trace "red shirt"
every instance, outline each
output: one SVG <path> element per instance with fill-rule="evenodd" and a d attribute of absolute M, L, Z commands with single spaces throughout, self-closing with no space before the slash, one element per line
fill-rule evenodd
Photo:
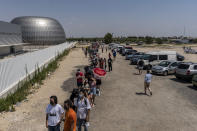
<path fill-rule="evenodd" d="M 76 73 L 77 81 L 78 82 L 83 82 L 83 78 L 81 77 L 83 77 L 83 73 L 82 72 L 78 72 Z"/>

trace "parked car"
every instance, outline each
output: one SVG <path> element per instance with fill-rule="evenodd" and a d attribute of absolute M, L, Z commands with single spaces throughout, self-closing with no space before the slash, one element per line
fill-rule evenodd
<path fill-rule="evenodd" d="M 121 55 L 124 49 L 124 46 L 123 46 L 119 48 L 119 52 Z"/>
<path fill-rule="evenodd" d="M 125 55 L 129 55 L 134 54 L 138 51 L 136 50 L 128 49 L 127 51 L 126 49 Z"/>
<path fill-rule="evenodd" d="M 132 49 L 123 49 L 122 51 L 122 55 L 125 56 L 128 52 L 132 51 Z"/>
<path fill-rule="evenodd" d="M 178 66 L 180 62 L 176 61 L 163 61 L 159 63 L 159 64 L 152 67 L 152 73 L 155 74 L 160 74 L 166 76 L 169 74 L 174 74 L 175 72 L 175 70 Z"/>
<path fill-rule="evenodd" d="M 140 59 L 146 60 L 149 59 L 149 55 L 145 54 L 143 55 L 134 55 L 130 60 L 130 64 L 132 64 L 136 65 Z"/>
<path fill-rule="evenodd" d="M 127 47 L 123 47 L 122 50 L 122 55 L 125 56 L 128 49 L 129 50 L 133 50 L 133 48 L 129 46 L 125 46 Z"/>
<path fill-rule="evenodd" d="M 112 49 L 115 48 L 119 46 L 119 44 L 114 43 L 110 43 L 108 47 L 110 48 L 108 49 Z"/>
<path fill-rule="evenodd" d="M 150 55 L 148 57 L 145 61 L 145 59 L 143 60 L 144 62 L 144 68 L 151 67 L 158 64 L 162 61 L 166 60 L 177 61 L 177 55 L 176 51 L 157 51 L 155 52 L 150 52 L 146 53 Z"/>
<path fill-rule="evenodd" d="M 130 60 L 133 56 L 138 55 L 144 55 L 146 53 L 140 52 L 135 52 L 137 53 L 127 55 L 125 56 L 125 60 Z"/>
<path fill-rule="evenodd" d="M 194 87 L 197 87 L 197 75 L 194 75 L 192 79 L 192 83 Z"/>
<path fill-rule="evenodd" d="M 190 81 L 192 80 L 193 76 L 197 74 L 197 63 L 188 62 L 184 62 L 182 63 L 176 68 L 176 72 L 175 75 L 177 79 L 184 79 Z"/>
<path fill-rule="evenodd" d="M 120 45 L 117 47 L 117 52 L 119 52 L 121 54 L 120 52 L 122 52 L 122 48 L 125 47 Z"/>
<path fill-rule="evenodd" d="M 177 61 L 182 61 L 186 58 L 185 57 L 177 53 Z"/>

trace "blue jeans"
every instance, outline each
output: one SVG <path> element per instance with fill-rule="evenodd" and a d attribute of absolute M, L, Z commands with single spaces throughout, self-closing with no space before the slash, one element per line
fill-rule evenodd
<path fill-rule="evenodd" d="M 86 121 L 85 119 L 79 119 L 78 117 L 77 121 L 78 131 L 81 131 L 81 127 L 84 126 L 84 131 L 88 131 L 88 127 L 85 125 Z"/>
<path fill-rule="evenodd" d="M 60 131 L 60 124 L 59 124 L 55 126 L 48 126 L 48 131 Z"/>
<path fill-rule="evenodd" d="M 92 87 L 91 89 L 91 93 L 92 95 L 96 95 L 97 94 L 96 91 L 97 91 L 96 87 Z"/>

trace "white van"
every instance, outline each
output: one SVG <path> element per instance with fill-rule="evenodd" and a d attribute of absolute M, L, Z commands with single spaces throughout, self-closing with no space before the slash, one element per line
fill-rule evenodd
<path fill-rule="evenodd" d="M 151 67 L 158 64 L 162 61 L 167 60 L 173 61 L 177 61 L 177 55 L 176 51 L 157 51 L 153 52 L 149 52 L 146 54 L 150 57 L 147 59 L 142 60 L 144 61 L 144 65 L 145 67 L 149 66 Z"/>

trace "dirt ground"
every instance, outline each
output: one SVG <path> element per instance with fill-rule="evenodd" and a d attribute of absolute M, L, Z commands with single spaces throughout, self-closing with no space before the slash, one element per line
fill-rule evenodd
<path fill-rule="evenodd" d="M 102 88 L 102 92 L 101 97 L 96 97 L 96 108 L 92 110 L 91 115 L 91 120 L 90 131 L 197 131 L 197 110 L 197 99 L 196 101 L 197 93 L 197 89 L 192 87 L 191 83 L 189 83 L 178 81 L 176 79 L 173 75 L 165 77 L 163 76 L 153 76 L 151 87 L 153 91 L 153 96 L 144 95 L 144 80 L 145 70 L 142 75 L 136 75 L 137 71 L 133 65 L 129 65 L 129 61 L 124 60 L 124 57 L 119 55 L 113 65 L 113 71 L 109 73 L 103 82 Z M 137 48 L 137 50 L 149 51 L 155 49 L 145 49 Z M 190 56 L 186 56 L 186 59 L 192 60 Z M 192 55 L 194 59 L 197 55 Z"/>
<path fill-rule="evenodd" d="M 153 96 L 148 96 L 143 94 L 143 85 L 145 70 L 142 75 L 136 75 L 137 71 L 133 65 L 129 65 L 129 61 L 124 60 L 124 57 L 118 55 L 113 64 L 113 71 L 106 74 L 108 75 L 102 79 L 101 96 L 96 98 L 96 106 L 91 110 L 91 114 L 89 131 L 196 131 L 197 129 L 197 88 L 192 87 L 191 83 L 179 81 L 172 75 L 168 76 L 154 76 L 151 85 L 153 92 Z M 0 131 L 46 131 L 45 124 L 45 109 L 49 101 L 49 97 L 54 94 L 58 96 L 60 105 L 64 100 L 68 98 L 70 92 L 75 85 L 75 81 L 74 74 L 77 68 L 81 68 L 89 63 L 82 53 L 81 49 L 73 49 L 67 57 L 60 62 L 60 67 L 49 79 L 45 80 L 44 84 L 36 93 L 29 96 L 27 101 L 22 103 L 17 107 L 15 112 L 11 112 L 0 114 Z M 186 61 L 195 61 L 197 55 L 189 55 L 182 52 L 182 48 L 178 47 L 167 49 L 165 50 L 175 50 L 186 57 Z M 147 51 L 162 50 L 162 48 L 144 48 L 134 47 L 139 51 Z M 107 52 L 101 55 L 107 57 Z"/>
<path fill-rule="evenodd" d="M 75 79 L 73 76 L 77 69 L 77 68 L 81 68 L 85 65 L 87 65 L 88 61 L 83 54 L 81 49 L 77 48 L 76 49 L 72 49 L 68 56 L 67 56 L 60 62 L 60 66 L 48 79 L 44 81 L 44 85 L 43 85 L 33 94 L 29 96 L 28 97 L 26 102 L 23 102 L 16 107 L 16 111 L 14 112 L 9 112 L 1 114 L 0 115 L 0 131 L 45 131 L 47 130 L 45 126 L 45 111 L 46 107 L 49 102 L 49 97 L 52 95 L 57 95 L 59 103 L 63 105 L 63 101 L 69 97 L 69 94 L 72 89 L 72 88 L 76 86 Z"/>

